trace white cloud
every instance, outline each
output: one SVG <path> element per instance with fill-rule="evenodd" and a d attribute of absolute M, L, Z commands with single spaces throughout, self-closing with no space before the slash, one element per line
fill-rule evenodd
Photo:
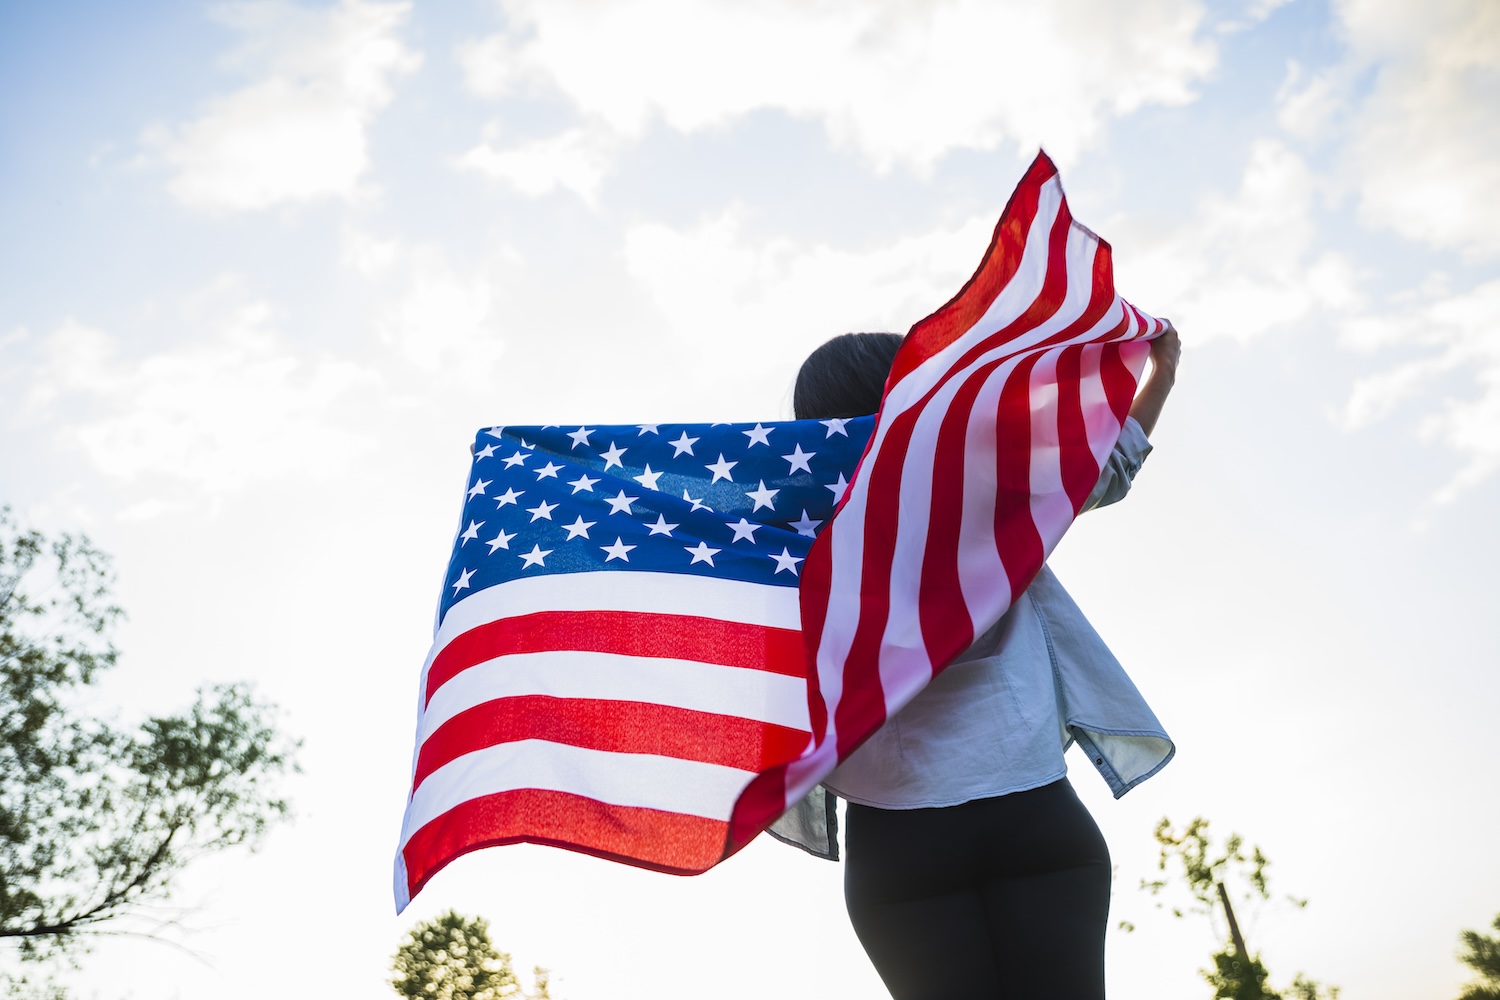
<path fill-rule="evenodd" d="M 1129 246 L 1129 252 L 1117 255 L 1117 286 L 1135 303 L 1148 311 L 1163 310 L 1191 338 L 1198 341 L 1221 336 L 1245 340 L 1299 319 L 1321 306 L 1345 309 L 1357 303 L 1356 276 L 1348 260 L 1334 253 L 1314 256 L 1316 235 L 1312 214 L 1316 190 L 1314 176 L 1299 156 L 1278 141 L 1263 139 L 1254 143 L 1237 192 L 1205 196 L 1188 222 L 1167 233 L 1143 233 L 1141 220 L 1129 219 L 1120 226 L 1116 246 Z"/>
<path fill-rule="evenodd" d="M 1222 35 L 1228 35 L 1251 29 L 1267 19 L 1277 10 L 1293 1 L 1291 0 L 1250 0 L 1244 4 L 1242 14 L 1238 17 L 1231 15 L 1228 19 L 1217 23 L 1216 30 Z"/>
<path fill-rule="evenodd" d="M 375 447 L 372 436 L 336 423 L 336 408 L 379 383 L 370 371 L 349 362 L 301 355 L 271 329 L 272 312 L 264 302 L 246 300 L 233 280 L 223 279 L 189 303 L 187 319 L 198 334 L 187 346 L 139 357 L 126 356 L 119 338 L 69 319 L 47 336 L 23 411 L 34 416 L 66 408 L 72 419 L 59 421 L 61 435 L 105 474 L 125 481 L 153 477 L 185 483 L 213 496 L 288 474 L 327 473 L 341 458 L 361 454 Z M 173 509 L 173 503 L 159 496 L 131 510 L 134 517 Z"/>
<path fill-rule="evenodd" d="M 352 228 L 343 234 L 343 261 L 372 282 L 374 325 L 382 343 L 392 352 L 392 385 L 407 384 L 414 373 L 420 376 L 418 392 L 432 389 L 423 379 L 442 374 L 448 381 L 483 384 L 505 351 L 499 312 L 505 286 L 521 267 L 517 255 L 507 247 L 465 269 L 454 266 L 440 246 L 406 244 L 398 240 L 383 240 Z"/>
<path fill-rule="evenodd" d="M 461 57 L 471 89 L 497 99 L 524 90 L 556 89 L 587 116 L 626 136 L 638 136 L 655 117 L 683 132 L 719 127 L 755 109 L 776 109 L 822 122 L 836 145 L 856 149 L 882 170 L 898 164 L 927 171 L 950 149 L 992 149 L 1008 139 L 1026 148 L 1043 144 L 1064 164 L 1097 140 L 1106 120 L 1152 103 L 1179 104 L 1192 100 L 1192 86 L 1216 65 L 1215 48 L 1200 37 L 1205 14 L 1197 0 L 1145 0 L 1127 5 L 1100 0 L 1018 0 L 1003 5 L 979 0 L 933 2 L 847 0 L 696 3 L 685 0 L 623 0 L 605 5 L 577 0 L 499 0 L 510 31 L 463 46 Z"/>
<path fill-rule="evenodd" d="M 198 209 L 240 211 L 333 198 L 349 200 L 358 196 L 369 164 L 367 130 L 376 115 L 392 102 L 394 78 L 415 71 L 422 59 L 403 44 L 397 35 L 411 5 L 346 0 L 331 8 L 306 8 L 275 0 L 255 0 L 216 8 L 216 15 L 247 38 L 230 63 L 264 75 L 249 86 L 208 102 L 198 117 L 181 125 L 149 129 L 144 141 L 175 172 L 167 188 L 180 202 Z"/>
<path fill-rule="evenodd" d="M 610 128 L 595 126 L 568 129 L 555 136 L 523 143 L 511 149 L 497 148 L 495 138 L 489 135 L 478 145 L 457 159 L 456 164 L 462 169 L 472 170 L 509 183 L 522 193 L 534 197 L 560 189 L 571 190 L 591 206 L 595 204 L 599 186 L 611 167 L 620 143 L 619 137 Z"/>
<path fill-rule="evenodd" d="M 1341 0 L 1335 11 L 1348 48 L 1344 60 L 1308 76 L 1295 66 L 1278 98 L 1283 124 L 1296 135 L 1336 137 L 1340 146 L 1339 173 L 1357 194 L 1361 222 L 1435 247 L 1488 255 L 1500 252 L 1500 227 L 1494 226 L 1492 208 L 1500 199 L 1500 129 L 1494 128 L 1494 109 L 1500 102 L 1500 6 L 1488 0 Z"/>
<path fill-rule="evenodd" d="M 842 249 L 780 237 L 754 239 L 745 233 L 745 209 L 735 206 L 683 231 L 656 223 L 637 226 L 626 234 L 625 257 L 628 271 L 650 295 L 666 319 L 666 332 L 680 343 L 727 357 L 733 365 L 785 365 L 784 359 L 831 335 L 852 330 L 904 330 L 954 295 L 978 265 L 993 229 L 993 219 L 977 217 L 959 228 L 915 236 L 864 251 Z"/>
<path fill-rule="evenodd" d="M 1462 468 L 1432 496 L 1437 503 L 1447 503 L 1500 469 L 1500 338 L 1494 334 L 1500 327 L 1500 280 L 1492 280 L 1462 294 L 1437 296 L 1417 306 L 1378 318 L 1366 317 L 1351 324 L 1345 340 L 1359 349 L 1417 345 L 1423 353 L 1361 380 L 1352 391 L 1343 415 L 1346 428 L 1358 429 L 1390 415 L 1400 405 L 1414 399 L 1427 411 L 1418 417 L 1417 428 L 1424 438 L 1442 443 L 1465 459 Z M 1472 390 L 1468 395 L 1439 394 L 1464 374 L 1472 378 Z"/>

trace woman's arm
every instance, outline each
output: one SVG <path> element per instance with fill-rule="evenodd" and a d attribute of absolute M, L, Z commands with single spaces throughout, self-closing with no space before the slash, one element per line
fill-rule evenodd
<path fill-rule="evenodd" d="M 1181 354 L 1181 344 L 1177 331 L 1167 320 L 1167 330 L 1150 343 L 1151 372 L 1141 386 L 1128 412 L 1141 426 L 1148 436 L 1152 433 L 1175 381 L 1175 375 Z"/>

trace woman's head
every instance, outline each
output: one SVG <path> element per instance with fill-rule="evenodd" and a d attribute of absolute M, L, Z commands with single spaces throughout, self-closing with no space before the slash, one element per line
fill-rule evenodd
<path fill-rule="evenodd" d="M 793 408 L 796 419 L 848 418 L 872 414 L 879 409 L 885 381 L 903 337 L 894 333 L 848 333 L 830 339 L 818 348 L 805 360 L 798 373 L 793 393 Z"/>

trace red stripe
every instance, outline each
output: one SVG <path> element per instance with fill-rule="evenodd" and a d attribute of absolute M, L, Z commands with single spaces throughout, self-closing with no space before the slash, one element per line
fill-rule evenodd
<path fill-rule="evenodd" d="M 844 530 L 863 532 L 863 559 L 860 577 L 859 612 L 848 652 L 842 665 L 842 694 L 833 712 L 839 760 L 843 759 L 886 719 L 886 701 L 879 670 L 879 649 L 889 612 L 890 580 L 899 521 L 900 484 L 904 470 L 903 463 L 921 404 L 894 417 L 878 451 L 866 457 L 864 475 L 869 477 L 863 523 L 844 526 Z M 840 530 L 836 519 L 831 530 Z"/>
<path fill-rule="evenodd" d="M 826 622 L 831 575 L 831 532 L 826 530 L 816 537 L 804 563 L 799 592 L 799 598 L 809 690 L 810 727 L 815 742 L 821 744 L 826 739 L 828 715 L 817 664 Z"/>
<path fill-rule="evenodd" d="M 926 360 L 972 329 L 1014 275 L 1022 258 L 1028 234 L 1037 214 L 1040 194 L 1043 187 L 1058 171 L 1045 153 L 1039 153 L 1007 203 L 984 256 L 976 272 L 953 298 L 930 316 L 913 326 L 895 361 L 888 385 L 893 385 Z"/>
<path fill-rule="evenodd" d="M 786 800 L 786 765 L 780 765 L 756 777 L 736 801 L 730 820 L 725 853 L 726 857 L 738 851 L 780 816 L 790 804 Z"/>
<path fill-rule="evenodd" d="M 1032 354 L 1022 358 L 1003 388 L 997 404 L 996 431 L 996 500 L 994 530 L 996 550 L 1006 571 L 1012 595 L 1020 596 L 1044 561 L 1043 545 L 1031 516 L 1031 471 L 1032 451 L 1030 377 L 1039 355 Z"/>
<path fill-rule="evenodd" d="M 727 823 L 718 820 L 646 808 L 614 805 L 564 792 L 540 789 L 519 789 L 476 797 L 460 804 L 417 830 L 402 848 L 409 896 L 414 897 L 437 872 L 461 855 L 482 848 L 522 842 L 554 846 L 673 874 L 694 875 L 709 869 L 724 856 Z"/>
<path fill-rule="evenodd" d="M 765 671 L 788 676 L 803 677 L 804 667 L 801 633 L 794 630 L 685 615 L 611 611 L 556 611 L 523 615 L 482 624 L 453 638 L 434 659 L 428 674 L 424 706 L 440 686 L 464 669 L 505 654 L 560 651 L 587 651 L 638 657 L 678 659 Z"/>
<path fill-rule="evenodd" d="M 809 732 L 761 721 L 644 702 L 527 695 L 497 699 L 469 708 L 447 720 L 422 744 L 415 771 L 414 788 L 438 768 L 464 754 L 503 743 L 534 739 L 611 752 L 658 755 L 722 765 L 754 773 L 796 758 L 808 744 Z"/>
<path fill-rule="evenodd" d="M 968 428 L 976 398 L 993 372 L 1009 359 L 998 359 L 980 366 L 959 386 L 940 424 L 933 458 L 931 513 L 923 556 L 919 593 L 951 595 L 956 599 L 919 601 L 918 610 L 922 636 L 932 662 L 941 668 L 973 641 L 972 620 L 963 599 L 958 569 L 958 554 L 965 492 L 983 479 L 990 482 L 978 488 L 994 491 L 993 469 L 987 461 L 971 468 L 967 461 L 972 447 L 980 455 L 986 450 L 968 438 Z"/>
<path fill-rule="evenodd" d="M 1053 317 L 1063 305 L 1073 278 L 1068 266 L 1067 245 L 1073 221 L 1067 205 L 1063 200 L 1048 234 L 1048 261 L 1042 287 L 1029 308 L 1010 327 L 1019 331 L 1030 332 Z"/>
<path fill-rule="evenodd" d="M 1099 480 L 1101 467 L 1093 452 L 1082 407 L 1082 345 L 1074 345 L 1062 349 L 1057 356 L 1056 380 L 1059 386 L 1057 416 L 1060 479 L 1063 492 L 1070 500 L 1075 514 Z"/>
<path fill-rule="evenodd" d="M 1111 411 L 1122 426 L 1134 397 L 1139 372 L 1149 351 L 1149 345 L 1141 340 L 1120 345 L 1116 350 L 1106 350 L 1101 361 L 1100 376 Z M 1132 364 L 1130 355 L 1135 355 L 1137 360 Z"/>

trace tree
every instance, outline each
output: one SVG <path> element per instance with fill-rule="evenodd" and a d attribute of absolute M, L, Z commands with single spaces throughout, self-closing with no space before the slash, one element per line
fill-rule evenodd
<path fill-rule="evenodd" d="M 272 821 L 287 814 L 287 803 L 273 794 L 274 780 L 293 765 L 295 745 L 279 737 L 272 723 L 274 708 L 256 701 L 245 685 L 219 685 L 200 690 L 195 703 L 183 714 L 152 717 L 130 729 L 87 714 L 79 705 L 88 688 L 119 659 L 110 634 L 123 611 L 110 601 L 113 576 L 109 558 L 82 536 L 65 535 L 50 541 L 36 531 L 19 531 L 8 507 L 0 506 L 0 938 L 12 940 L 25 962 L 77 953 L 85 935 L 124 931 L 121 921 L 168 897 L 174 878 L 196 858 L 236 845 L 254 845 Z M 35 987 L 12 977 L 4 982 L 13 995 Z"/>
<path fill-rule="evenodd" d="M 393 958 L 391 986 L 403 997 L 433 1000 L 499 1000 L 510 997 L 520 1000 L 550 1000 L 549 973 L 541 967 L 534 969 L 534 990 L 524 993 L 512 968 L 510 955 L 495 948 L 490 939 L 488 922 L 481 917 L 466 917 L 451 909 L 439 917 L 416 924 Z"/>
<path fill-rule="evenodd" d="M 1500 1000 L 1500 936 L 1492 937 L 1470 930 L 1464 930 L 1460 936 L 1466 950 L 1458 956 L 1461 961 L 1472 968 L 1481 979 L 1466 987 L 1458 1000 Z M 1497 915 L 1491 926 L 1500 932 L 1500 915 Z"/>
<path fill-rule="evenodd" d="M 1222 909 L 1228 933 L 1220 936 L 1225 945 L 1212 955 L 1213 969 L 1199 971 L 1214 990 L 1214 1000 L 1283 1000 L 1283 995 L 1267 986 L 1268 973 L 1259 956 L 1250 952 L 1237 922 L 1227 882 L 1242 883 L 1245 888 L 1237 894 L 1244 900 L 1270 900 L 1266 869 L 1269 863 L 1259 847 L 1252 847 L 1249 856 L 1245 854 L 1243 837 L 1232 833 L 1221 847 L 1214 845 L 1208 832 L 1209 822 L 1201 817 L 1193 819 L 1179 834 L 1165 817 L 1154 830 L 1159 847 L 1158 869 L 1165 873 L 1169 867 L 1181 868 L 1181 879 L 1191 899 L 1186 908 L 1174 906 L 1171 911 L 1179 918 L 1192 911 L 1210 917 Z M 1297 974 L 1285 995 L 1291 1000 L 1336 1000 L 1340 991 Z M 1157 897 L 1172 883 L 1167 877 L 1153 881 L 1142 880 L 1142 888 Z M 1305 907 L 1308 901 L 1287 897 L 1297 908 Z"/>

